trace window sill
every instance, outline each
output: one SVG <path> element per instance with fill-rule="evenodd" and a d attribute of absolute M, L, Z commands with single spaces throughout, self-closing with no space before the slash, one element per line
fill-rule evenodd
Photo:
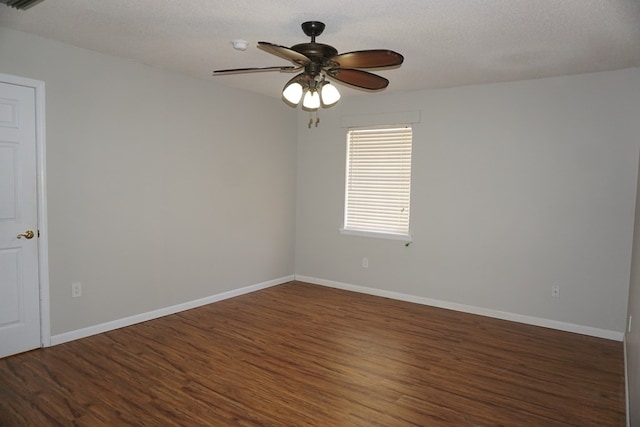
<path fill-rule="evenodd" d="M 350 235 L 362 237 L 367 237 L 384 239 L 401 241 L 409 243 L 413 241 L 411 234 L 407 235 L 388 233 L 377 232 L 357 230 L 347 229 L 341 228 L 340 233 L 344 235 Z"/>

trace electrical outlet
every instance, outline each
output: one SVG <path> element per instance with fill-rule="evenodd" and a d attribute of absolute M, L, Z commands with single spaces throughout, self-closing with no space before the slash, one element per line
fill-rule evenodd
<path fill-rule="evenodd" d="M 80 282 L 76 282 L 72 283 L 72 288 L 71 293 L 73 298 L 76 298 L 81 296 L 82 294 L 82 286 Z"/>
<path fill-rule="evenodd" d="M 551 296 L 554 298 L 559 298 L 560 296 L 560 288 L 558 285 L 554 285 L 551 289 Z"/>
<path fill-rule="evenodd" d="M 362 262 L 362 268 L 368 268 L 369 264 L 369 261 L 367 257 L 363 257 Z"/>

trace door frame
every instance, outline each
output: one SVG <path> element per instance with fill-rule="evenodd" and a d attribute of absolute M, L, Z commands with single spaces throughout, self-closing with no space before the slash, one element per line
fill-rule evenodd
<path fill-rule="evenodd" d="M 50 312 L 49 274 L 48 251 L 47 201 L 46 192 L 46 161 L 45 138 L 45 83 L 38 80 L 0 73 L 0 82 L 27 87 L 34 89 L 35 96 L 36 153 L 37 210 L 38 246 L 38 271 L 39 293 L 40 327 L 40 343 L 42 347 L 49 347 L 51 343 Z"/>

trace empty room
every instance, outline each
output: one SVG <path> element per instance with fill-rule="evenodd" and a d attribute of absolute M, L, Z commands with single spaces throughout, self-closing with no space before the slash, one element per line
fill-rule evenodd
<path fill-rule="evenodd" d="M 258 426 L 640 426 L 640 7 L 636 0 L 556 0 L 304 1 L 0 0 L 0 426 L 101 425 Z"/>

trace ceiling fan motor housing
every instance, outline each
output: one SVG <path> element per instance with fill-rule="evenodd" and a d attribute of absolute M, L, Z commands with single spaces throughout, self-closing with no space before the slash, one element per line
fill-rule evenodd
<path fill-rule="evenodd" d="M 328 66 L 328 59 L 337 55 L 337 50 L 333 47 L 329 45 L 312 42 L 308 43 L 298 44 L 291 47 L 291 49 L 305 56 L 311 60 L 305 67 L 305 70 L 314 76 L 319 74 L 322 68 Z"/>

